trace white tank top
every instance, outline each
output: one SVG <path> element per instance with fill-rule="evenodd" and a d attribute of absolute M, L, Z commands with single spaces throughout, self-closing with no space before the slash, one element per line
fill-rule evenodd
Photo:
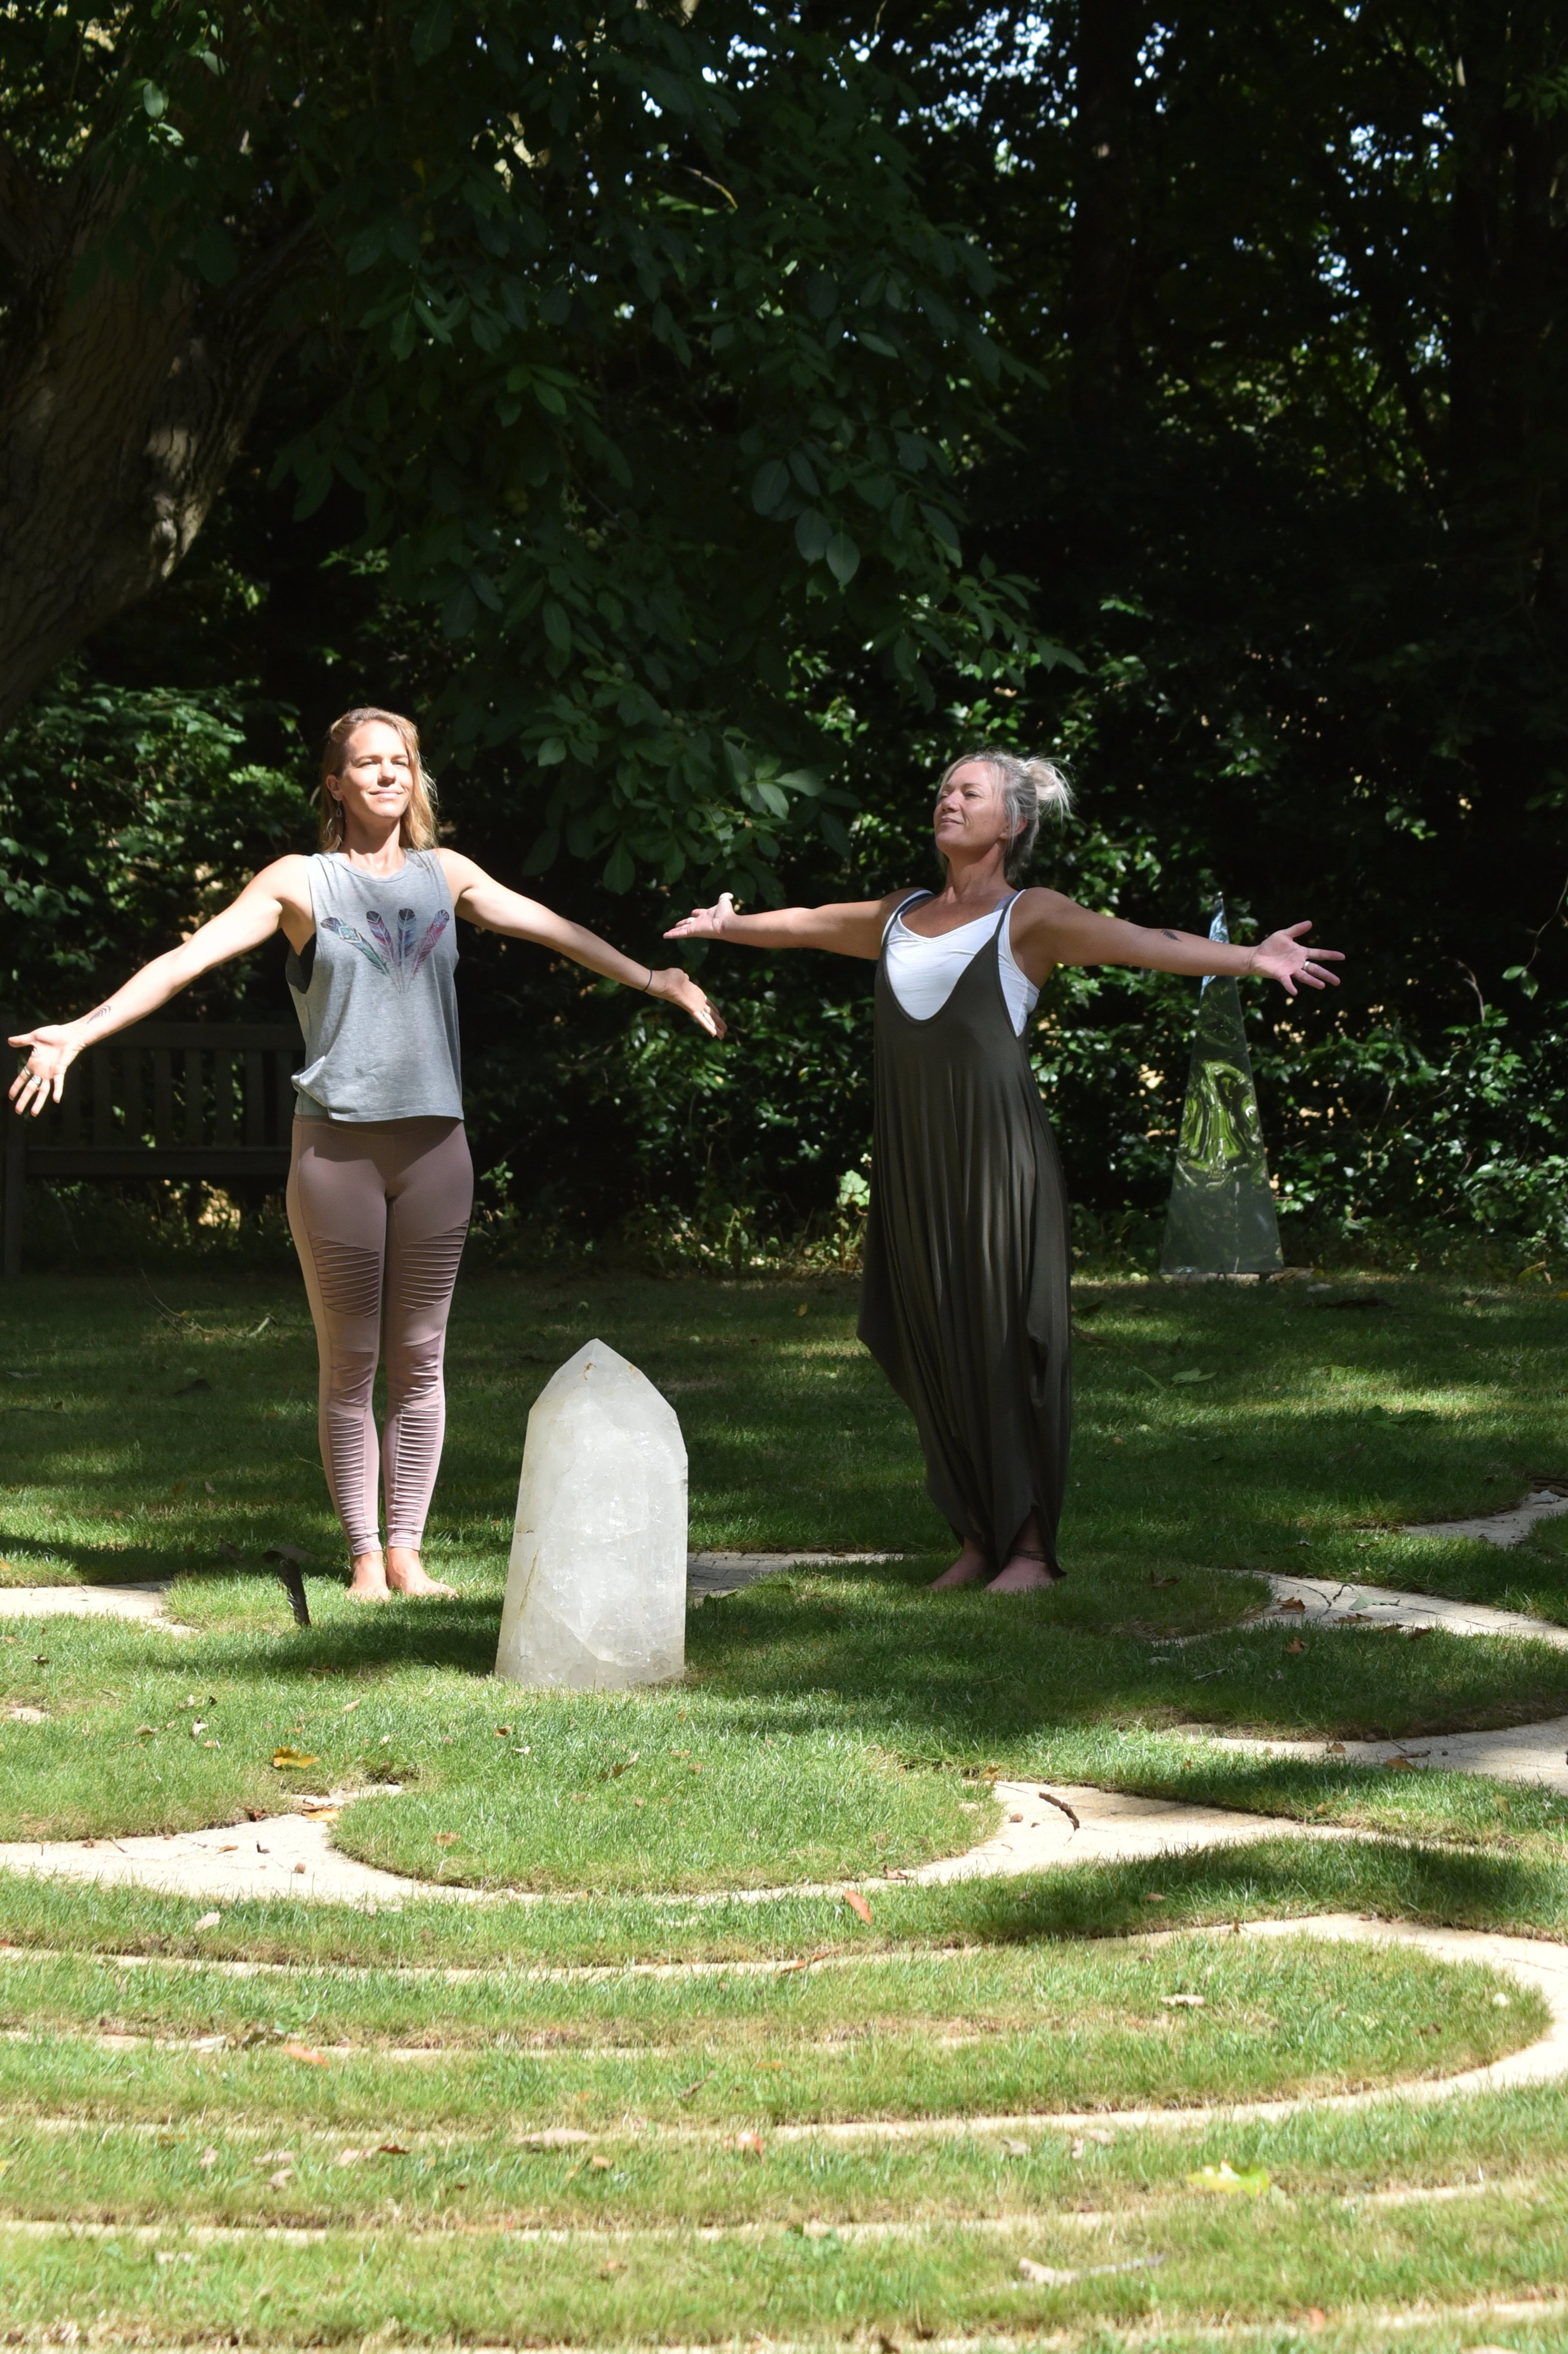
<path fill-rule="evenodd" d="M 1009 900 L 999 914 L 989 914 L 936 938 L 916 935 L 904 924 L 902 908 L 893 916 L 884 938 L 888 981 L 901 1008 L 915 1020 L 928 1020 L 943 1007 L 963 971 L 1000 928 L 999 962 L 1005 1002 L 1016 1034 L 1021 1035 L 1041 992 L 1018 966 L 1012 949 L 1009 911 L 1015 901 Z"/>

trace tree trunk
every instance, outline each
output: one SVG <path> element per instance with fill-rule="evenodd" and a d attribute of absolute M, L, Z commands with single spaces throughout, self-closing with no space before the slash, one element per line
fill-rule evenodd
<path fill-rule="evenodd" d="M 122 271 L 99 257 L 127 193 L 79 169 L 53 189 L 40 190 L 10 157 L 0 157 L 0 247 L 12 267 L 5 331 L 0 348 L 0 732 L 46 676 L 93 631 L 159 586 L 189 550 L 238 453 L 269 374 L 294 335 L 281 297 L 313 257 L 310 230 L 300 231 L 258 260 L 220 295 L 149 258 Z"/>

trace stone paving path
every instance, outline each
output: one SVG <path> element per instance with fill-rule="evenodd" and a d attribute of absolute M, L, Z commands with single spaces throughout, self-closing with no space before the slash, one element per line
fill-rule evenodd
<path fill-rule="evenodd" d="M 1537 1523 L 1568 1511 L 1568 1485 L 1533 1488 L 1520 1505 L 1474 1518 L 1407 1526 L 1401 1534 L 1439 1539 L 1473 1539 L 1507 1548 L 1522 1542 Z"/>
<path fill-rule="evenodd" d="M 164 1596 L 167 1589 L 161 1582 L 122 1585 L 67 1585 L 35 1587 L 0 1587 L 0 1617 L 113 1617 L 151 1626 L 185 1637 L 196 1631 L 167 1617 Z"/>
<path fill-rule="evenodd" d="M 262 1820 L 170 1835 L 0 1844 L 0 1869 L 105 1884 L 131 1885 L 219 1903 L 260 1897 L 395 1906 L 411 1898 L 450 1897 L 467 1902 L 543 1902 L 532 1893 L 480 1891 L 406 1877 L 359 1862 L 333 1845 L 331 1824 L 346 1794 L 311 1814 L 283 1813 Z M 973 1849 L 895 1876 L 907 1884 L 940 1884 L 970 1879 L 1012 1876 L 1086 1861 L 1126 1861 L 1272 1836 L 1348 1837 L 1340 1829 L 1234 1810 L 1196 1807 L 1080 1786 L 1053 1786 L 1053 1804 L 1038 1782 L 998 1782 L 994 1791 L 1006 1818 L 997 1832 Z M 656 1900 L 685 1907 L 727 1902 L 765 1903 L 787 1896 L 837 1894 L 842 1882 L 672 1895 Z M 874 1876 L 855 1883 L 866 1889 L 886 1884 Z"/>
<path fill-rule="evenodd" d="M 1449 1598 L 1340 1581 L 1269 1575 L 1272 1606 L 1266 1617 L 1329 1626 L 1359 1624 L 1440 1630 L 1456 1635 L 1520 1638 L 1537 1641 L 1556 1649 L 1568 1649 L 1568 1628 L 1525 1613 L 1512 1612 Z"/>
<path fill-rule="evenodd" d="M 1229 1751 L 1266 1757 L 1273 1755 L 1326 1762 L 1386 1766 L 1398 1762 L 1432 1770 L 1452 1770 L 1547 1787 L 1568 1797 L 1568 1716 L 1531 1725 L 1484 1732 L 1429 1735 L 1406 1742 L 1383 1741 L 1263 1740 L 1230 1735 L 1193 1734 Z"/>

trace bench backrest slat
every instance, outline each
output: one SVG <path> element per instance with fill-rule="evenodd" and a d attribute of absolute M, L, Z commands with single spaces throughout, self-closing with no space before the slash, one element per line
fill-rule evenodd
<path fill-rule="evenodd" d="M 160 1156 L 171 1151 L 211 1147 L 274 1152 L 288 1149 L 296 1102 L 291 1076 L 303 1057 L 299 1033 L 286 1025 L 146 1023 L 85 1050 L 68 1075 L 60 1106 L 51 1106 L 26 1129 L 29 1146 L 90 1151 L 145 1151 L 151 1175 Z M 151 1087 L 151 1135 L 146 1115 Z"/>

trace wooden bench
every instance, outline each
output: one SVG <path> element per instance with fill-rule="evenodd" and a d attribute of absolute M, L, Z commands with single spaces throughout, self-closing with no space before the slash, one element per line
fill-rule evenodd
<path fill-rule="evenodd" d="M 67 1074 L 62 1102 L 34 1119 L 3 1109 L 5 1125 L 3 1273 L 8 1280 L 21 1271 L 26 1188 L 28 1179 L 282 1180 L 288 1172 L 295 1098 L 291 1075 L 304 1059 L 302 1037 L 295 1024 L 183 1023 L 148 1020 L 85 1050 Z"/>

